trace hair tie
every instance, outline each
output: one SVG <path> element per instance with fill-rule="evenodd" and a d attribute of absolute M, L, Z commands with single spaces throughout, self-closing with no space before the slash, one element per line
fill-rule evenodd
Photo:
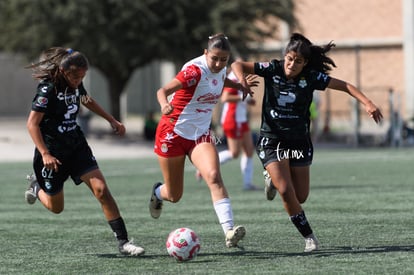
<path fill-rule="evenodd" d="M 72 54 L 73 53 L 73 49 L 69 48 L 65 51 L 69 54 Z"/>
<path fill-rule="evenodd" d="M 212 35 L 207 38 L 210 40 L 214 38 L 222 37 L 227 40 L 228 40 L 228 37 L 223 34 L 217 34 L 219 35 L 215 34 L 217 35 Z"/>

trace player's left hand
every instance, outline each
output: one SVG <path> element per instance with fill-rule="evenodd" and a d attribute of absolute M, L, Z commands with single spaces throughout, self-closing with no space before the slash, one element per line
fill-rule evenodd
<path fill-rule="evenodd" d="M 126 131 L 125 126 L 120 122 L 116 120 L 115 120 L 111 122 L 111 126 L 115 134 L 116 134 L 120 136 L 124 136 Z"/>
<path fill-rule="evenodd" d="M 365 109 L 368 114 L 369 114 L 371 118 L 373 118 L 376 123 L 380 123 L 383 118 L 383 116 L 380 110 L 374 103 L 370 102 L 365 106 Z"/>

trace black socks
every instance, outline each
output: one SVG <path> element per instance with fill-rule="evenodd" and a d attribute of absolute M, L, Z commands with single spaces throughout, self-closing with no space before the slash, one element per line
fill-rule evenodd
<path fill-rule="evenodd" d="M 128 235 L 125 224 L 121 216 L 119 218 L 108 222 L 114 234 L 118 241 L 120 246 L 121 246 L 127 242 L 128 242 Z"/>
<path fill-rule="evenodd" d="M 308 223 L 307 219 L 303 210 L 301 212 L 296 215 L 292 216 L 290 216 L 290 219 L 292 222 L 296 227 L 303 237 L 306 237 L 313 233 L 309 223 Z"/>

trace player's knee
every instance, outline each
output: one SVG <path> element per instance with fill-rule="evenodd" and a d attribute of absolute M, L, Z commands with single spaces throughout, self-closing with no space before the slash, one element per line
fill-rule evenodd
<path fill-rule="evenodd" d="M 93 191 L 95 196 L 97 200 L 102 201 L 100 202 L 107 201 L 111 196 L 109 190 L 106 185 L 103 185 L 99 187 L 94 189 Z"/>
<path fill-rule="evenodd" d="M 205 181 L 209 183 L 214 183 L 221 182 L 221 178 L 220 175 L 219 170 L 215 169 L 211 169 L 206 175 Z"/>

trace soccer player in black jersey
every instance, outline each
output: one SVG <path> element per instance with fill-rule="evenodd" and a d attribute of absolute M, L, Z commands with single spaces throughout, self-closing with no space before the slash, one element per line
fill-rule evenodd
<path fill-rule="evenodd" d="M 314 45 L 307 38 L 295 32 L 291 37 L 284 54 L 284 60 L 273 60 L 269 62 L 234 62 L 231 67 L 242 85 L 247 88 L 246 74 L 256 74 L 264 78 L 265 86 L 262 108 L 262 119 L 259 139 L 256 145 L 256 151 L 265 169 L 265 192 L 268 200 L 272 200 L 276 194 L 276 190 L 279 192 L 285 208 L 292 222 L 305 239 L 305 252 L 310 252 L 318 249 L 318 241 L 314 234 L 302 208 L 301 204 L 305 202 L 309 194 L 310 176 L 309 171 L 313 156 L 313 147 L 310 134 L 310 115 L 309 108 L 312 101 L 314 90 L 324 90 L 328 88 L 345 92 L 353 97 L 363 104 L 367 113 L 377 124 L 383 118 L 382 113 L 376 105 L 352 84 L 329 76 L 329 72 L 336 63 L 325 54 L 334 46 L 332 42 L 323 46 Z"/>
<path fill-rule="evenodd" d="M 136 256 L 144 254 L 144 248 L 135 245 L 128 240 L 127 230 L 116 203 L 109 190 L 107 185 L 83 133 L 77 124 L 76 119 L 81 103 L 90 110 L 108 121 L 117 135 L 125 135 L 125 126 L 104 110 L 88 95 L 82 83 L 89 66 L 86 57 L 80 52 L 60 47 L 55 47 L 47 50 L 42 53 L 38 62 L 29 66 L 33 71 L 33 77 L 39 81 L 36 94 L 33 100 L 31 110 L 27 122 L 27 128 L 35 146 L 33 165 L 35 175 L 28 177 L 30 185 L 25 194 L 25 200 L 32 205 L 37 199 L 50 211 L 57 214 L 64 210 L 64 197 L 63 186 L 69 175 L 77 186 L 84 181 L 100 203 L 106 218 L 119 243 L 120 254 Z"/>

